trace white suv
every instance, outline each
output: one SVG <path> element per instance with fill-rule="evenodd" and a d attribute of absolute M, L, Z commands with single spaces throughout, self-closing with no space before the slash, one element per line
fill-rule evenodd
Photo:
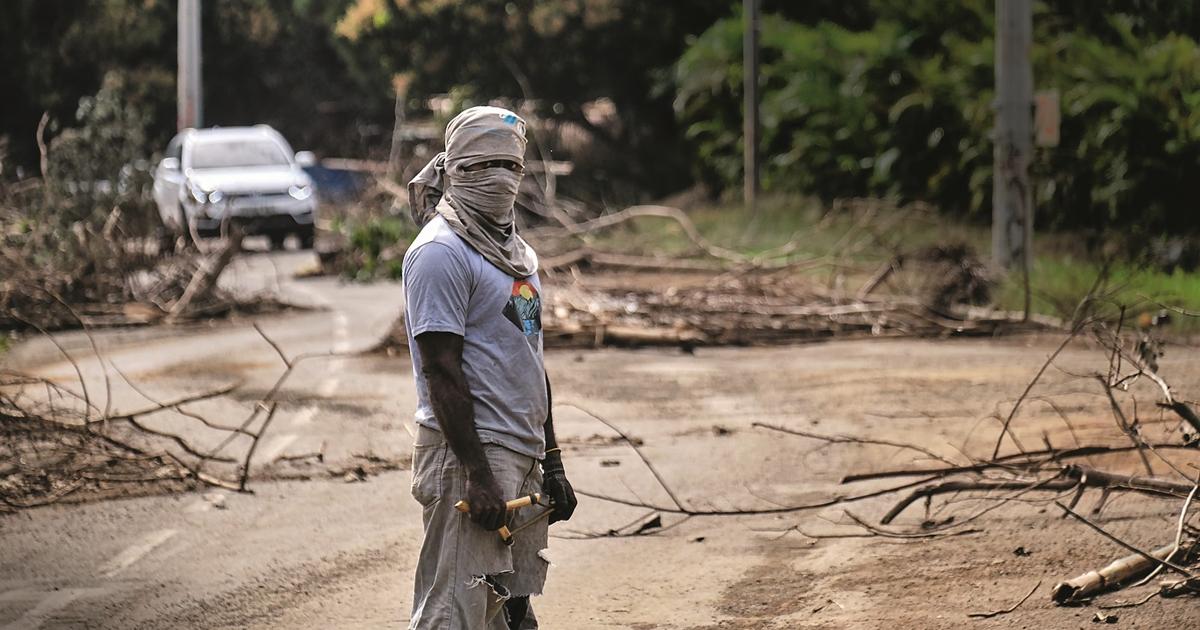
<path fill-rule="evenodd" d="M 274 247 L 281 248 L 288 233 L 297 234 L 303 248 L 312 248 L 318 203 L 313 182 L 302 167 L 314 165 L 314 155 L 306 151 L 294 154 L 282 135 L 268 125 L 237 127 L 184 130 L 172 139 L 154 175 L 154 195 L 164 228 L 188 241 L 197 236 L 208 237 L 220 235 L 224 222 L 239 224 L 245 234 L 261 234 L 269 237 Z"/>

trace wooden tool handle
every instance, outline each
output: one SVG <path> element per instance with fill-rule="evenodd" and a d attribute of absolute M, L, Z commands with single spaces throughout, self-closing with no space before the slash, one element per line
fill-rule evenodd
<path fill-rule="evenodd" d="M 540 495 L 536 493 L 524 496 L 506 502 L 506 509 L 511 511 L 530 506 L 536 503 L 540 500 Z M 454 508 L 459 512 L 466 513 L 470 511 L 469 503 L 465 500 L 461 500 L 454 504 Z"/>
<path fill-rule="evenodd" d="M 540 494 L 535 493 L 521 497 L 506 502 L 506 510 L 512 511 L 538 503 L 541 497 Z M 513 540 L 512 534 L 507 526 L 501 526 L 498 531 L 500 537 L 505 545 L 513 545 Z M 454 504 L 454 508 L 458 511 L 464 513 L 468 513 L 470 509 L 469 503 L 465 500 L 460 500 Z"/>
<path fill-rule="evenodd" d="M 497 530 L 502 542 L 506 545 L 513 545 L 513 540 L 512 534 L 507 526 L 502 526 Z M 469 512 L 469 504 L 464 500 L 459 500 L 454 506 L 455 509 L 460 512 L 465 513 Z M 523 498 L 528 500 L 528 497 Z"/>

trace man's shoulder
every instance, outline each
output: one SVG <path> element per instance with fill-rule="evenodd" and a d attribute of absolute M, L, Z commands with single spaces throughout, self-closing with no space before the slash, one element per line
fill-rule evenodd
<path fill-rule="evenodd" d="M 431 247 L 445 255 L 452 255 L 465 261 L 470 254 L 470 250 L 458 235 L 453 232 L 442 217 L 438 216 L 432 219 L 422 228 L 405 253 L 405 262 L 409 261 L 420 252 Z"/>

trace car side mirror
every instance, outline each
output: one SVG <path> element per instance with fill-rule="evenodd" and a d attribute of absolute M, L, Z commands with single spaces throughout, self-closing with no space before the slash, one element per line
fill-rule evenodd
<path fill-rule="evenodd" d="M 298 165 L 303 168 L 310 168 L 317 165 L 317 160 L 315 154 L 311 151 L 300 151 L 295 154 L 295 160 Z"/>
<path fill-rule="evenodd" d="M 174 157 L 165 157 L 160 163 L 160 168 L 164 170 L 173 171 L 180 170 L 181 165 L 179 159 Z"/>

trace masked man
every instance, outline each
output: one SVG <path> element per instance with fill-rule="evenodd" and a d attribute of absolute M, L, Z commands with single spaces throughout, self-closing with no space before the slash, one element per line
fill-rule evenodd
<path fill-rule="evenodd" d="M 548 564 L 544 557 L 548 523 L 571 518 L 577 502 L 566 478 L 552 423 L 550 385 L 543 366 L 540 286 L 536 253 L 515 231 L 514 204 L 524 170 L 525 122 L 511 111 L 494 107 L 473 107 L 459 114 L 445 128 L 446 151 L 435 157 L 408 185 L 413 216 L 421 230 L 404 257 L 403 278 L 406 300 L 406 322 L 418 397 L 412 495 L 423 507 L 424 539 L 417 568 L 410 629 L 460 630 L 538 628 L 528 598 L 542 591 Z M 550 504 L 507 513 L 505 501 L 542 492 Z M 505 525 L 514 532 L 511 546 L 504 544 L 496 530 Z M 453 505 L 466 499 L 470 515 L 457 512 Z"/>

